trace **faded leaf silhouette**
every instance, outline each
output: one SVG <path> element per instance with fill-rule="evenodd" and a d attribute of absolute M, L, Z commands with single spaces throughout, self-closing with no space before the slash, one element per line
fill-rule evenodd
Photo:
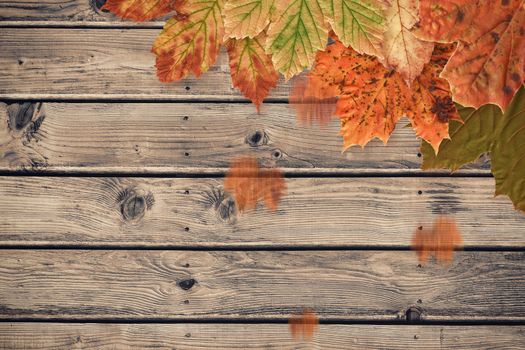
<path fill-rule="evenodd" d="M 424 263 L 428 261 L 430 257 L 434 257 L 439 263 L 448 263 L 452 262 L 454 254 L 454 250 L 463 246 L 463 240 L 454 220 L 452 218 L 445 216 L 440 216 L 435 221 L 431 229 L 420 226 L 414 233 L 412 241 L 412 249 L 415 250 L 420 262 Z"/>
<path fill-rule="evenodd" d="M 270 169 L 260 168 L 257 160 L 253 157 L 245 156 L 233 160 L 224 182 L 224 188 L 234 196 L 238 208 L 241 212 L 248 209 L 255 209 L 258 201 L 262 200 L 268 209 L 275 211 L 278 207 L 279 202 L 286 191 L 286 183 L 280 170 L 274 168 Z"/>
<path fill-rule="evenodd" d="M 296 340 L 311 340 L 314 334 L 318 327 L 319 321 L 317 316 L 312 309 L 306 308 L 301 313 L 292 315 L 289 321 L 289 326 L 292 337 Z"/>
<path fill-rule="evenodd" d="M 146 21 L 164 16 L 178 9 L 178 7 L 182 4 L 184 0 L 107 0 L 101 9 L 110 11 L 116 15 L 124 19 L 128 19 L 139 22 Z"/>
<path fill-rule="evenodd" d="M 289 103 L 295 109 L 297 120 L 302 126 L 312 126 L 316 124 L 320 126 L 326 126 L 335 115 L 337 98 L 337 86 L 324 84 L 323 80 L 318 79 L 314 76 L 306 75 L 301 75 L 294 78 L 292 82 L 292 88 L 289 95 Z"/>

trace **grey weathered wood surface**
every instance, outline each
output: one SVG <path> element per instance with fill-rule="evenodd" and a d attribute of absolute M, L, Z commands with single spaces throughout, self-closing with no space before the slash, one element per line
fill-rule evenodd
<path fill-rule="evenodd" d="M 151 46 L 159 30 L 155 29 L 95 29 L 3 28 L 0 32 L 0 89 L 0 99 L 77 99 L 81 100 L 98 99 L 131 99 L 144 101 L 149 100 L 185 100 L 189 99 L 210 100 L 246 100 L 231 84 L 227 55 L 222 51 L 215 65 L 198 80 L 193 77 L 177 82 L 168 84 L 158 81 L 155 71 L 155 56 L 150 52 Z M 269 98 L 287 100 L 289 86 L 281 79 L 277 88 L 271 91 Z"/>
<path fill-rule="evenodd" d="M 178 247 L 242 246 L 246 247 L 269 246 L 292 246 L 409 247 L 412 235 L 419 225 L 429 227 L 438 214 L 450 214 L 455 218 L 467 247 L 523 247 L 525 243 L 525 216 L 514 210 L 506 197 L 493 197 L 493 178 L 301 178 L 287 179 L 288 191 L 275 214 L 261 206 L 255 211 L 237 214 L 233 198 L 222 190 L 223 179 L 176 178 L 172 179 L 123 178 L 13 177 L 0 177 L 0 243 L 4 245 L 137 246 Z"/>
<path fill-rule="evenodd" d="M 415 253 L 410 251 L 192 251 L 93 250 L 0 250 L 0 316 L 4 319 L 101 319 L 147 320 L 220 319 L 274 319 L 287 320 L 291 313 L 300 311 L 305 306 L 312 307 L 322 319 L 404 321 L 406 310 L 411 307 L 422 308 L 421 319 L 439 321 L 472 321 L 505 320 L 525 321 L 525 252 L 458 252 L 451 266 L 419 265 Z"/>
<path fill-rule="evenodd" d="M 26 103 L 0 103 L 0 161 L 0 170 L 28 170 L 73 172 L 166 173 L 172 172 L 195 173 L 225 173 L 232 159 L 241 155 L 250 154 L 256 156 L 265 166 L 277 166 L 289 173 L 355 173 L 378 172 L 385 173 L 420 172 L 421 156 L 419 149 L 420 143 L 411 128 L 405 128 L 406 119 L 399 123 L 387 146 L 378 140 L 370 142 L 365 148 L 354 147 L 343 154 L 338 120 L 323 128 L 307 128 L 297 123 L 293 109 L 288 104 L 267 104 L 259 115 L 252 104 L 193 103 Z M 488 163 L 485 159 L 464 169 L 461 173 L 488 173 Z"/>
<path fill-rule="evenodd" d="M 144 23 L 138 23 L 130 21 L 122 20 L 108 12 L 99 10 L 106 0 L 24 0 L 23 2 L 18 0 L 0 0 L 0 26 L 45 26 L 49 27 L 56 26 L 66 26 L 70 27 L 81 26 L 96 26 L 133 27 L 153 27 L 162 28 L 169 15 L 164 18 Z"/>
<path fill-rule="evenodd" d="M 466 350 L 479 349 L 522 349 L 525 342 L 525 326 L 429 326 L 355 325 L 321 325 L 311 341 L 294 341 L 289 334 L 288 325 L 284 324 L 124 324 L 2 323 L 0 327 L 0 347 L 7 349 L 40 349 L 44 348 L 63 349 L 116 349 L 127 349 L 144 348 L 189 350 L 208 349 L 251 349 L 255 348 L 288 350 L 297 349 L 357 349 L 361 350 L 392 349 L 404 350 L 409 349 L 439 350 L 446 349 Z"/>

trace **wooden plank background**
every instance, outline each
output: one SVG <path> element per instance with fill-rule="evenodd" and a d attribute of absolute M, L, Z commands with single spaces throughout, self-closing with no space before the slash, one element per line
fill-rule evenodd
<path fill-rule="evenodd" d="M 418 138 L 402 119 L 387 146 L 378 141 L 343 153 L 338 119 L 325 126 L 308 128 L 298 123 L 287 99 L 291 83 L 280 80 L 279 87 L 271 92 L 260 113 L 231 85 L 227 56 L 222 52 L 216 64 L 198 80 L 192 77 L 166 85 L 157 80 L 150 47 L 164 20 L 142 23 L 126 22 L 100 10 L 104 0 L 0 0 L 0 253 L 0 347 L 13 349 L 70 348 L 285 349 L 521 349 L 525 347 L 525 216 L 515 211 L 507 197 L 495 197 L 488 156 L 450 176 L 444 171 L 422 172 Z M 248 154 L 256 156 L 264 166 L 277 166 L 285 172 L 288 191 L 275 214 L 261 207 L 240 215 L 231 196 L 222 189 L 223 178 L 232 158 Z M 466 246 L 450 265 L 420 264 L 409 246 L 415 229 L 428 226 L 441 214 L 451 215 L 457 222 Z M 322 322 L 312 341 L 293 341 L 285 324 L 290 314 L 312 306 Z"/>

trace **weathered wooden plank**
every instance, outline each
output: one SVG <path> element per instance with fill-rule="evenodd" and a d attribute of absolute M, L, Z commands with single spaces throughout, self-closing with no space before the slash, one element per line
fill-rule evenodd
<path fill-rule="evenodd" d="M 156 76 L 155 56 L 149 51 L 159 29 L 57 29 L 5 28 L 0 31 L 0 67 L 0 98 L 30 99 L 113 99 L 164 100 L 202 99 L 207 100 L 246 100 L 231 84 L 227 55 L 223 52 L 214 66 L 199 79 L 191 78 L 169 84 L 159 82 Z M 281 80 L 279 87 L 271 91 L 270 98 L 287 100 L 289 85 Z"/>
<path fill-rule="evenodd" d="M 166 18 L 144 23 L 139 23 L 121 20 L 107 11 L 101 11 L 100 9 L 106 0 L 26 0 L 22 1 L 18 0 L 0 0 L 0 25 L 4 26 L 94 26 L 137 27 L 155 27 L 162 28 Z"/>
<path fill-rule="evenodd" d="M 297 124 L 293 109 L 286 104 L 267 104 L 259 115 L 251 104 L 190 103 L 32 103 L 0 103 L 0 170 L 25 170 L 77 172 L 162 173 L 172 172 L 197 173 L 224 173 L 232 159 L 243 154 L 254 154 L 266 165 L 284 168 L 287 173 L 308 173 L 419 172 L 421 160 L 419 152 L 420 143 L 411 128 L 404 128 L 406 121 L 401 121 L 386 147 L 379 140 L 371 142 L 363 149 L 355 147 L 343 154 L 338 119 L 325 128 L 307 128 Z M 488 172 L 488 162 L 482 160 L 462 173 Z"/>
<path fill-rule="evenodd" d="M 213 318 L 218 319 L 285 319 L 305 306 L 312 307 L 322 319 L 368 320 L 405 321 L 407 309 L 416 310 L 420 320 L 447 321 L 525 320 L 525 252 L 459 252 L 451 266 L 419 265 L 414 253 L 409 251 L 240 251 L 84 250 L 1 250 L 0 255 L 0 316 L 4 319 L 87 319 L 164 320 Z"/>
<path fill-rule="evenodd" d="M 44 348 L 61 349 L 84 348 L 111 349 L 136 348 L 217 349 L 329 349 L 397 349 L 401 350 L 412 349 L 436 350 L 447 349 L 522 349 L 525 342 L 525 328 L 521 326 L 403 326 L 381 325 L 320 325 L 312 341 L 295 341 L 290 337 L 287 324 L 75 324 L 53 323 L 0 323 L 0 347 L 7 349 L 40 349 Z"/>
<path fill-rule="evenodd" d="M 493 178 L 303 178 L 287 179 L 288 193 L 283 199 L 277 212 L 273 213 L 261 206 L 255 211 L 238 214 L 232 197 L 222 190 L 222 179 L 74 178 L 58 177 L 0 177 L 0 244 L 5 245 L 53 245 L 84 246 L 206 247 L 227 246 L 233 247 L 296 246 L 409 247 L 412 235 L 418 226 L 429 226 L 438 214 L 451 214 L 457 222 L 467 247 L 525 247 L 525 216 L 514 210 L 508 198 L 493 196 Z"/>

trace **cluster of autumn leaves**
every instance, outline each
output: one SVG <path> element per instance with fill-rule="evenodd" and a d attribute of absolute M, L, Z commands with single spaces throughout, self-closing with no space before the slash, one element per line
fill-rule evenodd
<path fill-rule="evenodd" d="M 198 77 L 215 63 L 222 45 L 227 48 L 233 85 L 237 88 L 259 108 L 270 89 L 276 87 L 281 73 L 287 80 L 309 68 L 308 74 L 295 78 L 290 100 L 306 123 L 326 123 L 335 114 L 341 121 L 341 131 L 346 149 L 354 145 L 365 145 L 375 137 L 387 142 L 398 121 L 405 115 L 414 131 L 423 141 L 424 168 L 447 168 L 453 170 L 478 158 L 481 153 L 492 152 L 492 170 L 496 179 L 496 194 L 508 194 L 518 209 L 525 210 L 525 130 L 525 105 L 523 93 L 517 94 L 525 80 L 525 0 L 208 0 L 108 0 L 103 8 L 125 19 L 144 21 L 171 15 L 152 46 L 159 79 L 166 82 L 182 79 L 192 74 Z"/>

